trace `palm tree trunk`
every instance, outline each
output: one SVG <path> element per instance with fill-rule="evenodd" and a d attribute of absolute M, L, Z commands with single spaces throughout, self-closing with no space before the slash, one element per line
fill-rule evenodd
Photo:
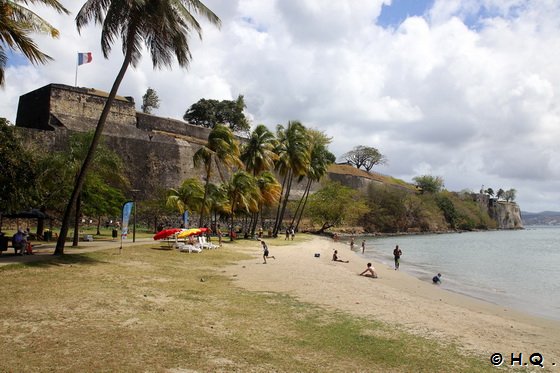
<path fill-rule="evenodd" d="M 204 211 L 205 207 L 208 193 L 208 188 L 210 177 L 210 169 L 208 164 L 206 167 L 206 181 L 204 191 L 203 201 L 201 205 L 200 215 L 199 222 L 199 227 L 203 227 Z"/>
<path fill-rule="evenodd" d="M 285 211 L 287 205 L 293 179 L 293 174 L 294 173 L 290 172 L 290 177 L 288 181 L 285 193 L 285 196 L 282 204 L 282 208 L 280 216 L 278 229 L 279 229 L 284 217 Z"/>
<path fill-rule="evenodd" d="M 60 233 L 57 242 L 55 250 L 53 255 L 63 255 L 66 237 L 68 232 L 70 217 L 72 211 L 76 203 L 79 193 L 80 193 L 95 152 L 100 141 L 103 130 L 113 102 L 116 96 L 119 87 L 131 62 L 132 52 L 134 47 L 131 42 L 127 47 L 124 60 L 120 70 L 114 82 L 101 114 L 89 149 L 80 171 L 63 216 Z M 129 29 L 129 33 L 133 31 Z"/>
<path fill-rule="evenodd" d="M 79 244 L 79 233 L 80 225 L 81 203 L 81 191 L 78 195 L 76 202 L 75 214 L 74 223 L 74 228 L 73 241 L 72 246 L 76 248 Z"/>
<path fill-rule="evenodd" d="M 307 192 L 311 183 L 311 179 L 308 179 L 308 181 L 304 190 L 304 192 L 298 203 L 296 210 L 292 219 L 291 226 L 294 226 L 295 221 L 298 214 L 300 210 L 302 203 L 306 196 L 306 192 Z"/>
<path fill-rule="evenodd" d="M 311 184 L 311 182 L 310 182 L 305 195 L 305 200 L 301 209 L 300 214 L 295 227 L 295 230 L 298 231 L 299 225 L 302 218 L 305 207 L 308 200 Z"/>
<path fill-rule="evenodd" d="M 278 207 L 277 209 L 276 216 L 273 229 L 273 237 L 277 236 L 280 225 L 279 220 L 283 197 L 285 190 L 286 183 L 289 175 L 289 170 L 284 177 L 283 179 L 281 191 L 280 196 L 278 203 Z"/>

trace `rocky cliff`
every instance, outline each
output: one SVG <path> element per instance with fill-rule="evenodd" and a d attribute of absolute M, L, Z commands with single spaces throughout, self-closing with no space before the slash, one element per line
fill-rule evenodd
<path fill-rule="evenodd" d="M 489 214 L 498 224 L 498 229 L 523 229 L 523 222 L 521 216 L 521 212 L 519 207 L 516 203 L 512 202 L 498 201 L 489 203 Z"/>

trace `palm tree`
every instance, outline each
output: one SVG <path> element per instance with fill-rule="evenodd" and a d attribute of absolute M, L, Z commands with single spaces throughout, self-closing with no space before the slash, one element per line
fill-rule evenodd
<path fill-rule="evenodd" d="M 243 148 L 240 158 L 243 162 L 247 171 L 252 173 L 255 176 L 264 171 L 273 169 L 274 162 L 278 157 L 274 151 L 276 144 L 275 135 L 264 125 L 260 123 L 252 132 L 248 141 Z"/>
<path fill-rule="evenodd" d="M 220 19 L 199 0 L 87 0 L 76 17 L 76 23 L 79 30 L 91 21 L 102 25 L 101 44 L 104 57 L 107 58 L 115 40 L 121 38 L 123 48 L 124 60 L 111 89 L 99 119 L 91 145 L 83 164 L 72 193 L 64 213 L 59 237 L 54 254 L 59 255 L 63 254 L 65 239 L 67 234 L 70 215 L 81 189 L 101 136 L 111 107 L 120 85 L 129 66 L 136 66 L 141 58 L 142 42 L 144 42 L 151 55 L 154 68 L 172 65 L 172 56 L 176 57 L 178 64 L 182 67 L 187 67 L 191 59 L 188 43 L 189 33 L 194 30 L 201 38 L 201 27 L 194 15 L 200 15 L 207 19 L 213 24 L 220 26 Z"/>
<path fill-rule="evenodd" d="M 43 64 L 53 59 L 39 50 L 36 44 L 28 35 L 32 32 L 47 33 L 54 38 L 58 37 L 59 31 L 45 20 L 21 4 L 35 3 L 45 5 L 54 9 L 59 13 L 69 14 L 68 10 L 63 7 L 57 0 L 0 0 L 0 86 L 4 86 L 4 71 L 7 61 L 7 56 L 4 45 L 13 50 L 19 50 L 28 60 L 34 64 Z"/>
<path fill-rule="evenodd" d="M 259 202 L 258 211 L 254 215 L 253 225 L 251 231 L 252 237 L 255 233 L 256 227 L 258 221 L 259 213 L 261 216 L 261 226 L 263 225 L 262 218 L 262 211 L 263 207 L 268 206 L 272 206 L 278 203 L 280 197 L 281 191 L 281 187 L 273 173 L 268 171 L 264 171 L 256 177 L 256 182 L 260 192 L 260 198 Z"/>
<path fill-rule="evenodd" d="M 255 177 L 244 171 L 237 171 L 232 176 L 231 180 L 224 184 L 224 188 L 228 197 L 230 206 L 231 228 L 233 231 L 234 224 L 234 220 L 236 212 L 243 211 L 247 213 L 253 212 L 258 209 L 260 197 L 260 192 Z M 230 234 L 230 240 L 233 240 L 233 235 Z"/>
<path fill-rule="evenodd" d="M 166 203 L 167 207 L 176 209 L 181 215 L 186 211 L 192 214 L 193 212 L 198 211 L 203 203 L 204 187 L 198 178 L 189 178 L 182 183 L 179 189 L 168 189 Z"/>
<path fill-rule="evenodd" d="M 265 125 L 260 124 L 252 132 L 248 141 L 243 148 L 240 159 L 242 160 L 245 165 L 246 170 L 256 176 L 265 171 L 273 169 L 274 163 L 278 158 L 277 154 L 274 152 L 277 143 L 274 135 Z M 252 215 L 251 231 L 250 233 L 253 237 L 257 225 L 259 210 Z"/>
<path fill-rule="evenodd" d="M 205 184 L 204 201 L 200 211 L 200 220 L 199 225 L 203 226 L 205 207 L 208 194 L 208 187 L 212 174 L 214 164 L 219 173 L 221 180 L 224 181 L 224 177 L 219 165 L 222 164 L 229 168 L 235 166 L 242 167 L 243 165 L 239 157 L 240 154 L 238 142 L 230 129 L 223 125 L 216 125 L 209 134 L 207 143 L 198 150 L 193 156 L 193 160 L 195 167 L 203 164 L 205 172 Z"/>
<path fill-rule="evenodd" d="M 309 166 L 310 156 L 309 142 L 306 128 L 299 121 L 290 121 L 285 129 L 282 125 L 278 125 L 277 132 L 278 145 L 277 152 L 279 157 L 275 167 L 283 177 L 281 198 L 278 207 L 275 225 L 273 232 L 273 236 L 277 235 L 283 220 L 284 215 L 290 192 L 293 177 L 304 175 Z"/>
<path fill-rule="evenodd" d="M 307 183 L 302 196 L 299 202 L 293 217 L 291 224 L 297 230 L 303 214 L 307 201 L 312 183 L 315 182 L 319 182 L 323 176 L 327 174 L 328 166 L 334 162 L 337 157 L 328 150 L 327 145 L 331 142 L 331 138 L 328 137 L 323 133 L 319 131 L 309 129 L 308 133 L 310 140 L 310 147 L 311 149 L 309 166 L 305 176 L 307 177 Z"/>

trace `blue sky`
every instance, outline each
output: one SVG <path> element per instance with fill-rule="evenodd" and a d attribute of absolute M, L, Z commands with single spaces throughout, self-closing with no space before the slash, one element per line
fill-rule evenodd
<path fill-rule="evenodd" d="M 390 6 L 383 5 L 382 10 L 377 22 L 380 26 L 387 27 L 396 27 L 410 16 L 421 16 L 433 5 L 433 0 L 393 0 Z"/>

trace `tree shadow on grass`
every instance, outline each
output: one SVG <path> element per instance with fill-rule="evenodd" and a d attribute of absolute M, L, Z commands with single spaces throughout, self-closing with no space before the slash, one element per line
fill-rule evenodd
<path fill-rule="evenodd" d="M 89 253 L 85 253 L 81 254 L 75 254 L 58 256 L 50 255 L 43 255 L 36 257 L 32 257 L 26 260 L 15 260 L 0 267 L 0 272 L 18 268 L 44 268 L 56 266 L 62 266 L 76 264 L 98 264 L 107 262 L 94 257 Z"/>

